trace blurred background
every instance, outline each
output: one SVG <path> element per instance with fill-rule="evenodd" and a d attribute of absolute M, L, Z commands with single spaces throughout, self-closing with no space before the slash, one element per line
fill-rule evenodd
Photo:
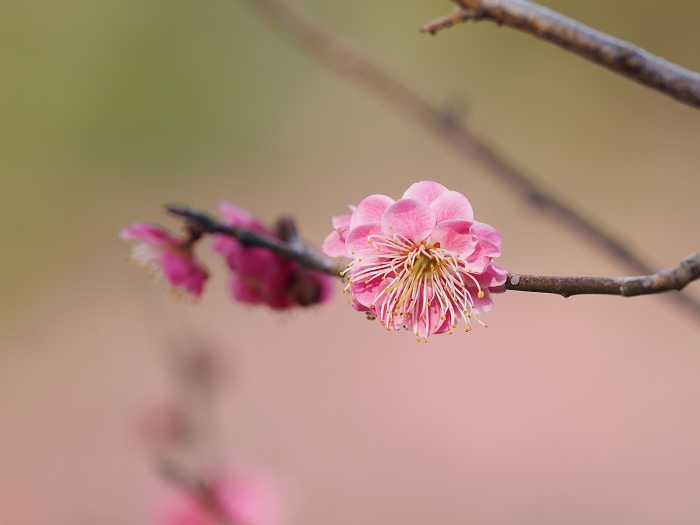
<path fill-rule="evenodd" d="M 138 219 L 177 225 L 160 213 L 162 203 L 182 200 L 215 212 L 219 199 L 229 199 L 269 223 L 285 211 L 297 217 L 304 238 L 318 246 L 331 228 L 330 217 L 375 192 L 398 198 L 412 182 L 429 178 L 468 195 L 478 219 L 498 228 L 505 244 L 499 264 L 511 272 L 570 275 L 625 275 L 628 270 L 522 201 L 483 170 L 367 92 L 314 62 L 268 26 L 250 6 L 235 0 L 0 1 L 0 272 L 0 525 L 144 525 L 163 483 L 141 426 L 152 407 L 179 395 L 172 349 L 206 346 L 226 373 L 208 408 L 207 432 L 197 456 L 202 464 L 243 459 L 277 472 L 297 493 L 291 524 L 591 524 L 698 523 L 700 511 L 700 324 L 666 298 L 562 297 L 510 292 L 496 298 L 494 310 L 483 318 L 490 326 L 417 345 L 409 332 L 387 333 L 350 308 L 339 292 L 329 305 L 281 314 L 231 302 L 226 291 L 227 272 L 222 262 L 202 252 L 213 276 L 199 305 L 178 302 L 124 262 L 127 248 L 118 238 L 119 228 Z M 464 108 L 464 121 L 539 182 L 662 267 L 700 249 L 700 112 L 534 38 L 490 23 L 460 25 L 433 37 L 418 33 L 418 26 L 451 10 L 450 1 L 331 2 L 304 0 L 302 5 L 434 104 Z M 546 5 L 694 70 L 700 70 L 700 3 L 684 0 L 592 2 L 549 0 Z M 697 282 L 687 292 L 700 299 Z"/>

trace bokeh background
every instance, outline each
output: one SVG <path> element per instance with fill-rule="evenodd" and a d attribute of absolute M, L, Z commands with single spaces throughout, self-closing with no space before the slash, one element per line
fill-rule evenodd
<path fill-rule="evenodd" d="M 430 178 L 469 196 L 479 220 L 495 225 L 505 240 L 500 265 L 513 272 L 574 275 L 625 275 L 626 269 L 522 201 L 483 170 L 362 89 L 318 65 L 276 33 L 249 6 L 235 0 L 0 1 L 0 313 L 0 525 L 147 524 L 148 510 L 163 484 L 138 428 L 149 406 L 177 395 L 169 356 L 173 348 L 206 342 L 229 372 L 212 409 L 211 434 L 201 460 L 243 458 L 276 471 L 296 488 L 295 524 L 594 524 L 697 523 L 700 519 L 700 324 L 665 298 L 561 297 L 510 292 L 498 297 L 485 328 L 417 345 L 409 332 L 387 333 L 349 308 L 339 292 L 330 305 L 282 314 L 233 303 L 226 295 L 226 271 L 220 260 L 203 255 L 214 276 L 202 301 L 195 306 L 177 302 L 124 262 L 126 247 L 117 236 L 120 227 L 135 220 L 175 222 L 161 215 L 161 204 L 181 200 L 214 211 L 219 199 L 229 199 L 269 222 L 285 211 L 297 216 L 304 238 L 317 245 L 330 230 L 330 217 L 373 192 L 398 197 L 411 182 Z M 461 25 L 434 37 L 418 33 L 418 26 L 452 9 L 449 1 L 334 2 L 304 0 L 304 6 L 433 103 L 463 107 L 467 123 L 543 185 L 663 267 L 700 248 L 700 113 L 532 37 L 488 23 Z M 700 70 L 700 3 L 686 0 L 601 1 L 548 0 L 548 6 L 694 70 Z M 697 283 L 688 292 L 700 298 Z"/>

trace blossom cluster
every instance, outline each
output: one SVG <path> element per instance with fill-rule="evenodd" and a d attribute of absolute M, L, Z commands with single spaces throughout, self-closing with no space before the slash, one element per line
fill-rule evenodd
<path fill-rule="evenodd" d="M 330 276 L 304 268 L 298 263 L 280 256 L 264 248 L 244 245 L 234 238 L 223 234 L 214 234 L 214 251 L 223 257 L 230 271 L 229 290 L 234 299 L 245 303 L 266 305 L 273 309 L 279 310 L 300 306 L 308 306 L 326 301 L 331 295 Z M 155 280 L 168 284 L 175 295 L 197 299 L 202 293 L 209 274 L 203 264 L 196 256 L 193 247 L 200 239 L 202 233 L 195 228 L 186 229 L 184 236 L 180 238 L 158 225 L 145 223 L 136 223 L 121 230 L 121 239 L 134 242 L 129 259 L 137 266 L 145 268 Z M 276 230 L 268 229 L 244 210 L 224 201 L 219 207 L 227 226 L 243 228 L 277 239 L 286 240 L 284 224 L 280 224 Z"/>
<path fill-rule="evenodd" d="M 334 231 L 324 240 L 323 251 L 329 257 L 346 257 L 352 259 L 342 274 L 350 278 L 344 290 L 352 293 L 352 307 L 376 317 L 387 330 L 406 328 L 412 331 L 418 340 L 426 341 L 430 334 L 450 333 L 464 320 L 466 331 L 470 331 L 472 318 L 483 324 L 475 315 L 489 311 L 492 307 L 491 292 L 502 292 L 508 274 L 491 260 L 501 254 L 501 237 L 493 227 L 474 220 L 473 210 L 466 197 L 435 182 L 422 181 L 410 186 L 398 201 L 384 195 L 372 195 L 361 201 L 351 214 L 333 217 Z"/>

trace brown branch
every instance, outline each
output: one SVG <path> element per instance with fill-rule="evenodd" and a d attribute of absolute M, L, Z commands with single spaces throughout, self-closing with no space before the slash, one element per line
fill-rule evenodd
<path fill-rule="evenodd" d="M 527 0 L 454 0 L 459 6 L 448 15 L 423 25 L 421 31 L 433 34 L 458 22 L 488 20 L 524 31 L 559 46 L 607 68 L 692 106 L 700 109 L 700 73 L 689 70 L 657 56 L 635 45 L 598 31 L 545 7 Z"/>
<path fill-rule="evenodd" d="M 674 290 L 680 291 L 691 282 L 700 278 L 700 251 L 683 259 L 677 267 L 652 274 L 636 277 L 609 278 L 603 277 L 558 277 L 525 275 L 509 273 L 505 286 L 505 290 L 558 294 L 565 297 L 583 294 L 597 294 L 631 296 L 654 294 Z M 245 228 L 227 226 L 200 210 L 184 204 L 172 204 L 166 206 L 166 210 L 172 214 L 185 218 L 189 226 L 197 228 L 202 232 L 229 235 L 245 245 L 263 247 L 283 257 L 297 262 L 305 267 L 337 277 L 343 277 L 339 270 L 341 266 L 335 261 L 309 248 L 299 241 L 283 241 Z M 700 310 L 695 310 L 700 317 Z"/>
<path fill-rule="evenodd" d="M 307 268 L 338 277 L 340 269 L 337 262 L 322 255 L 306 246 L 298 240 L 293 239 L 288 242 L 245 228 L 225 225 L 201 210 L 185 204 L 170 204 L 165 206 L 166 211 L 174 215 L 185 218 L 190 224 L 194 224 L 204 232 L 211 234 L 219 233 L 235 238 L 243 245 L 263 247 L 287 259 L 297 262 Z"/>
<path fill-rule="evenodd" d="M 619 295 L 627 297 L 652 294 L 673 290 L 680 291 L 691 282 L 700 278 L 700 251 L 684 258 L 676 268 L 662 270 L 654 274 L 645 276 L 613 278 L 599 277 L 550 277 L 527 275 L 509 274 L 506 283 L 506 289 L 511 290 L 557 294 L 567 297 L 572 295 L 589 294 Z"/>
<path fill-rule="evenodd" d="M 656 267 L 645 260 L 622 242 L 601 228 L 588 218 L 542 188 L 534 180 L 507 161 L 494 149 L 465 126 L 456 122 L 361 54 L 347 42 L 334 35 L 330 29 L 304 11 L 291 0 L 246 0 L 282 33 L 323 64 L 371 91 L 403 114 L 411 118 L 438 136 L 459 153 L 478 162 L 501 182 L 523 198 L 531 205 L 552 216 L 561 224 L 577 232 L 635 273 L 652 274 Z M 700 304 L 688 296 L 676 294 L 674 300 L 700 318 Z"/>

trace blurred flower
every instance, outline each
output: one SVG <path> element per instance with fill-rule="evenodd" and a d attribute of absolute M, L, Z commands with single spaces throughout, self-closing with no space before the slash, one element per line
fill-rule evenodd
<path fill-rule="evenodd" d="M 345 288 L 353 294 L 353 307 L 373 313 L 389 331 L 404 327 L 413 331 L 418 340 L 427 341 L 428 335 L 449 332 L 463 319 L 469 332 L 473 313 L 484 313 L 492 309 L 491 292 L 501 292 L 508 274 L 492 262 L 492 258 L 500 255 L 501 239 L 497 231 L 489 225 L 475 221 L 470 203 L 463 195 L 432 181 L 422 181 L 411 186 L 397 202 L 385 195 L 371 195 L 360 203 L 347 221 L 346 217 L 336 217 L 333 224 L 336 229 L 326 240 L 327 256 L 342 256 L 340 242 L 344 241 L 346 254 L 353 259 L 344 273 L 349 273 L 349 283 Z"/>
<path fill-rule="evenodd" d="M 201 295 L 204 284 L 208 277 L 208 273 L 194 255 L 192 249 L 194 240 L 191 236 L 183 240 L 178 238 L 160 226 L 146 223 L 136 223 L 121 230 L 120 237 L 124 240 L 135 242 L 130 253 L 130 261 L 139 267 L 146 269 L 154 280 L 168 283 L 176 295 L 184 294 L 195 298 Z"/>
<path fill-rule="evenodd" d="M 233 238 L 222 234 L 216 234 L 214 242 L 214 250 L 224 256 L 231 271 L 230 288 L 231 294 L 236 300 L 252 304 L 264 304 L 274 309 L 284 309 L 296 306 L 308 306 L 323 302 L 329 298 L 331 291 L 330 277 L 322 273 L 305 269 L 295 262 L 284 258 L 263 247 L 245 246 Z M 285 240 L 279 232 L 270 231 L 245 211 L 225 201 L 219 207 L 228 226 L 241 227 L 272 237 Z M 286 220 L 280 227 L 289 227 Z"/>
<path fill-rule="evenodd" d="M 153 525 L 220 525 L 224 522 L 228 525 L 280 525 L 285 518 L 286 510 L 281 487 L 278 481 L 258 472 L 240 472 L 232 477 L 217 476 L 207 481 L 206 486 L 190 492 L 180 490 L 159 504 L 153 517 Z"/>

